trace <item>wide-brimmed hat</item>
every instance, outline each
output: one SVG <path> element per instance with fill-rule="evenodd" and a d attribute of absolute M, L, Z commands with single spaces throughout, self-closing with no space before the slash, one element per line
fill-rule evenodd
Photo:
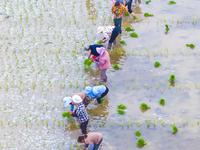
<path fill-rule="evenodd" d="M 83 49 L 83 51 L 87 51 L 89 49 L 90 45 L 85 45 Z"/>
<path fill-rule="evenodd" d="M 74 95 L 73 97 L 72 95 L 72 100 L 74 103 L 78 103 L 82 102 L 82 98 L 78 95 Z"/>
<path fill-rule="evenodd" d="M 71 101 L 71 97 L 65 97 L 63 98 L 64 106 L 65 107 L 69 106 L 69 104 L 70 104 L 72 100 Z"/>
<path fill-rule="evenodd" d="M 97 33 L 101 33 L 103 31 L 103 27 L 101 26 L 100 25 L 97 29 Z"/>

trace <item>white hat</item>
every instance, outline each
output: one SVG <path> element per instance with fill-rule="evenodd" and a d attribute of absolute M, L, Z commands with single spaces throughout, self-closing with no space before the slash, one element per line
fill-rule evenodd
<path fill-rule="evenodd" d="M 85 45 L 83 49 L 83 51 L 87 51 L 89 49 L 90 45 Z"/>
<path fill-rule="evenodd" d="M 69 106 L 69 104 L 70 104 L 72 100 L 71 101 L 71 97 L 65 97 L 63 98 L 64 106 L 65 107 Z"/>
<path fill-rule="evenodd" d="M 97 33 L 101 33 L 103 31 L 103 27 L 101 26 L 100 25 L 97 29 Z"/>
<path fill-rule="evenodd" d="M 75 95 L 71 97 L 73 98 L 72 99 L 74 103 L 78 103 L 82 102 L 82 98 L 80 96 L 76 95 Z"/>

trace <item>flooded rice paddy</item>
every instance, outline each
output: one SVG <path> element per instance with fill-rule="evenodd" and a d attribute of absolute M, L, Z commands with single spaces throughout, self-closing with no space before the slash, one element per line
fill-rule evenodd
<path fill-rule="evenodd" d="M 140 130 L 141 136 L 148 144 L 142 148 L 147 150 L 164 149 L 198 149 L 199 134 L 200 104 L 199 98 L 200 92 L 200 73 L 199 68 L 200 52 L 199 39 L 200 29 L 198 16 L 200 1 L 196 0 L 176 1 L 177 5 L 167 5 L 168 1 L 164 0 L 160 1 L 156 0 L 146 5 L 144 0 L 141 5 L 133 3 L 133 9 L 137 16 L 136 21 L 130 16 L 123 18 L 122 33 L 117 39 L 117 43 L 110 52 L 111 65 L 118 64 L 123 70 L 115 70 L 111 67 L 107 72 L 108 80 L 107 85 L 110 91 L 106 97 L 105 103 L 100 105 L 93 101 L 87 108 L 90 119 L 88 131 L 95 131 L 103 133 L 104 138 L 101 149 L 106 150 L 137 149 L 135 131 Z M 77 138 L 81 133 L 80 129 L 73 118 L 67 120 L 62 118 L 62 113 L 70 110 L 63 107 L 62 97 L 83 91 L 85 85 L 96 85 L 99 80 L 100 72 L 94 64 L 91 69 L 84 70 L 83 61 L 89 55 L 81 50 L 85 44 L 93 44 L 102 38 L 96 30 L 99 25 L 112 25 L 111 1 L 89 0 L 72 1 L 66 0 L 43 0 L 39 1 L 31 0 L 11 0 L 0 2 L 0 20 L 1 24 L 0 47 L 0 116 L 1 131 L 0 138 L 0 149 L 7 149 L 82 149 L 84 145 L 76 143 Z M 139 37 L 134 39 L 124 29 L 128 26 L 134 28 Z M 123 103 L 127 108 L 124 115 L 117 115 L 117 107 Z M 140 109 L 140 103 L 145 103 L 152 108 L 144 112 Z M 173 85 L 168 81 L 171 74 L 175 74 L 176 80 Z M 172 134 L 172 127 L 175 123 L 178 129 L 177 134 Z M 157 68 L 153 67 L 155 61 L 159 61 L 162 65 Z M 165 106 L 159 105 L 159 99 L 165 99 Z M 195 44 L 195 49 L 188 48 L 185 44 Z M 155 16 L 146 18 L 143 14 L 147 12 Z M 165 24 L 169 25 L 170 31 L 165 32 Z M 127 45 L 118 44 L 122 40 L 126 41 Z"/>

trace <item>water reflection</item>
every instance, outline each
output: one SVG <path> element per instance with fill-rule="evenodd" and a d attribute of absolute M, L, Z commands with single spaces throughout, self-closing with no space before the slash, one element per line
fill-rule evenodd
<path fill-rule="evenodd" d="M 88 15 L 92 16 L 90 18 L 91 20 L 95 20 L 97 18 L 96 11 L 93 4 L 89 1 L 91 0 L 87 0 L 86 3 L 86 7 L 88 11 Z"/>

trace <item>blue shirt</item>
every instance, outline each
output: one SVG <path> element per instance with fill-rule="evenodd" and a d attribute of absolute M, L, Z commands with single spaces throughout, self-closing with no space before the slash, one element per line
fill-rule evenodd
<path fill-rule="evenodd" d="M 117 1 L 124 5 L 124 0 L 115 0 Z M 126 2 L 126 6 L 128 4 L 129 0 L 125 0 Z"/>
<path fill-rule="evenodd" d="M 91 45 L 91 53 L 95 56 L 99 56 L 99 55 L 96 50 L 97 47 L 103 47 L 103 45 L 93 44 L 95 45 Z"/>
<path fill-rule="evenodd" d="M 101 86 L 93 86 L 95 87 L 86 86 L 86 87 L 83 92 L 84 93 L 86 93 L 90 98 L 90 99 L 94 98 L 98 98 L 101 97 L 102 94 L 106 91 L 106 87 L 103 85 L 99 85 Z"/>

